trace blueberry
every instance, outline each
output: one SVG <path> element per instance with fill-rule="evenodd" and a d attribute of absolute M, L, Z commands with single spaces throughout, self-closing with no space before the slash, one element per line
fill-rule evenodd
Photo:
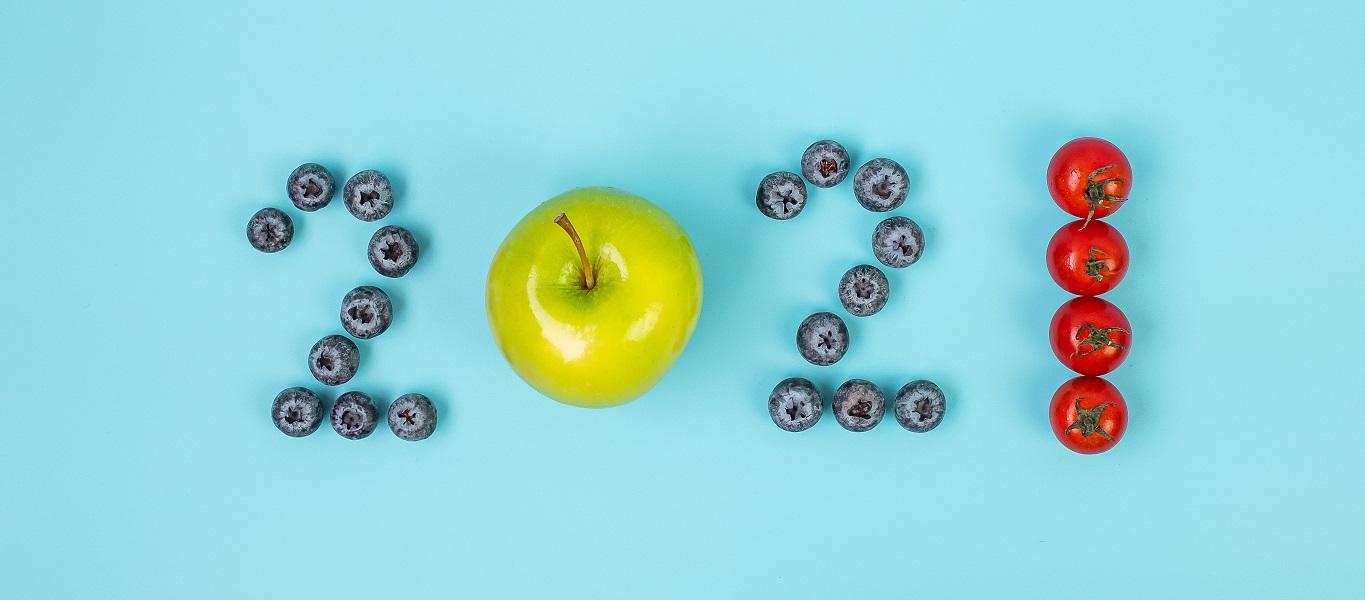
<path fill-rule="evenodd" d="M 869 316 L 878 312 L 885 306 L 889 295 L 889 283 L 884 273 L 876 267 L 864 264 L 853 267 L 844 274 L 839 283 L 838 292 L 841 302 L 849 313 L 860 317 Z"/>
<path fill-rule="evenodd" d="M 292 387 L 279 392 L 272 405 L 272 419 L 279 430 L 292 437 L 304 437 L 316 431 L 322 422 L 321 400 L 314 392 L 302 387 Z"/>
<path fill-rule="evenodd" d="M 291 218 L 281 210 L 273 208 L 263 208 L 255 213 L 249 221 L 247 228 L 247 237 L 252 246 L 261 252 L 272 253 L 277 252 L 287 247 L 292 240 L 294 232 Z"/>
<path fill-rule="evenodd" d="M 849 155 L 845 148 L 837 142 L 830 140 L 822 140 L 811 144 L 804 152 L 801 159 L 801 170 L 806 179 L 814 186 L 820 188 L 827 188 L 835 186 L 846 178 L 850 167 Z"/>
<path fill-rule="evenodd" d="M 838 362 L 846 353 L 849 343 L 849 334 L 846 326 L 841 318 L 831 312 L 818 312 L 807 317 L 800 325 L 797 332 L 796 340 L 798 351 L 809 362 L 818 366 L 827 366 Z"/>
<path fill-rule="evenodd" d="M 368 395 L 361 392 L 353 391 L 342 394 L 336 401 L 331 412 L 331 423 L 334 430 L 344 438 L 354 440 L 362 439 L 370 435 L 377 425 L 377 413 L 374 403 Z"/>
<path fill-rule="evenodd" d="M 788 378 L 779 383 L 770 394 L 768 409 L 773 422 L 780 428 L 787 431 L 798 432 L 810 428 L 822 417 L 823 403 L 820 393 L 809 380 L 802 378 Z"/>
<path fill-rule="evenodd" d="M 343 187 L 343 202 L 351 214 L 363 221 L 370 222 L 385 218 L 393 208 L 393 196 L 389 179 L 382 173 L 375 170 L 364 170 L 349 178 Z"/>
<path fill-rule="evenodd" d="M 333 386 L 344 384 L 354 376 L 359 364 L 359 352 L 354 342 L 342 335 L 328 335 L 314 344 L 309 354 L 309 368 L 315 378 L 325 385 Z"/>
<path fill-rule="evenodd" d="M 886 212 L 899 207 L 904 201 L 909 191 L 910 181 L 907 172 L 895 161 L 885 158 L 876 158 L 862 165 L 855 174 L 853 183 L 855 196 L 861 205 L 866 209 L 877 212 Z"/>
<path fill-rule="evenodd" d="M 880 422 L 884 413 L 885 396 L 880 388 L 868 381 L 860 379 L 852 379 L 841 385 L 835 392 L 832 407 L 837 422 L 847 430 L 857 432 L 870 430 Z"/>
<path fill-rule="evenodd" d="M 435 406 L 425 395 L 414 393 L 409 393 L 398 398 L 391 405 L 388 412 L 388 422 L 391 429 L 396 436 L 406 441 L 419 441 L 425 439 L 431 435 L 436 425 L 437 418 Z"/>
<path fill-rule="evenodd" d="M 763 177 L 756 195 L 756 203 L 761 213 L 773 219 L 782 220 L 791 219 L 801 212 L 806 202 L 807 194 L 805 184 L 798 175 L 790 172 L 775 172 Z"/>
<path fill-rule="evenodd" d="M 894 413 L 897 420 L 906 430 L 921 433 L 930 431 L 940 424 L 946 411 L 946 399 L 940 388 L 934 383 L 924 380 L 916 380 L 905 385 L 897 392 L 894 403 Z"/>
<path fill-rule="evenodd" d="M 916 262 L 922 254 L 924 243 L 923 233 L 915 222 L 905 217 L 893 216 L 884 220 L 877 225 L 872 236 L 873 253 L 882 264 L 894 268 L 903 268 Z"/>
<path fill-rule="evenodd" d="M 319 164 L 313 163 L 307 163 L 298 167 L 292 172 L 287 181 L 287 193 L 290 199 L 298 209 L 308 212 L 315 211 L 327 205 L 331 200 L 334 194 L 334 179 L 331 173 Z"/>
<path fill-rule="evenodd" d="M 340 316 L 344 328 L 352 336 L 359 339 L 369 339 L 384 333 L 392 323 L 392 304 L 387 294 L 379 288 L 372 286 L 360 286 L 351 290 L 343 297 Z"/>
<path fill-rule="evenodd" d="M 368 245 L 368 257 L 371 264 L 379 274 L 393 278 L 402 277 L 414 266 L 418 256 L 418 246 L 412 234 L 406 229 L 395 226 L 384 226 L 374 233 Z"/>

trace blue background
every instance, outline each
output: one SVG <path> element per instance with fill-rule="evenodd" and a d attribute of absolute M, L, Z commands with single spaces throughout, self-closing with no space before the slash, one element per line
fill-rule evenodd
<path fill-rule="evenodd" d="M 389 597 L 397 592 L 460 597 L 1024 597 L 1357 596 L 1362 585 L 1362 334 L 1359 226 L 1365 13 L 1358 3 L 1263 3 L 1257 8 L 1182 3 L 944 3 L 932 5 L 535 3 L 506 5 L 236 2 L 211 4 L 6 3 L 0 10 L 0 159 L 4 248 L 0 366 L 0 595 L 7 597 Z M 481 293 L 489 259 L 505 233 L 533 205 L 569 187 L 614 184 L 659 202 L 689 230 L 705 269 L 706 303 L 689 348 L 652 394 L 623 408 L 592 412 L 552 403 L 522 384 L 494 348 Z M 1056 147 L 1081 134 L 1107 137 L 1126 151 L 1136 171 L 1132 202 L 1110 219 L 1132 246 L 1132 273 L 1108 298 L 1125 310 L 1136 331 L 1132 356 L 1112 377 L 1132 408 L 1128 436 L 1113 452 L 1087 458 L 1062 449 L 1047 427 L 1046 403 L 1069 374 L 1051 355 L 1044 330 L 1065 294 L 1050 281 L 1041 258 L 1050 234 L 1068 220 L 1047 197 L 1042 172 Z M 907 165 L 915 186 L 901 211 L 925 227 L 928 253 L 918 265 L 892 273 L 893 299 L 882 315 L 852 322 L 853 351 L 835 367 L 811 368 L 792 349 L 793 328 L 808 312 L 838 308 L 833 284 L 847 266 L 872 260 L 867 240 L 879 216 L 857 207 L 848 184 L 814 192 L 807 210 L 791 223 L 761 218 L 751 197 L 762 174 L 795 167 L 807 143 L 827 136 L 845 142 L 858 162 L 884 154 Z M 338 299 L 354 285 L 378 283 L 396 298 L 397 322 L 386 335 L 362 344 L 363 368 L 350 386 L 386 400 L 416 390 L 436 398 L 443 422 L 430 441 L 404 444 L 385 431 L 350 443 L 325 429 L 306 439 L 285 438 L 269 422 L 269 402 L 281 387 L 311 384 L 304 357 L 315 339 L 338 330 Z M 784 376 L 809 376 L 827 391 L 855 375 L 891 388 L 921 376 L 941 383 L 952 403 L 946 423 L 928 436 L 906 433 L 889 420 L 865 435 L 843 432 L 829 416 L 803 435 L 778 431 L 765 412 L 766 393 Z M 303 161 L 321 161 L 342 179 L 363 168 L 384 169 L 397 183 L 398 205 L 387 221 L 416 231 L 424 257 L 409 277 L 387 282 L 370 270 L 362 249 L 372 230 L 335 203 L 317 214 L 295 211 L 282 193 L 285 176 Z M 245 220 L 261 206 L 288 208 L 298 228 L 292 247 L 276 256 L 254 252 L 243 237 Z"/>

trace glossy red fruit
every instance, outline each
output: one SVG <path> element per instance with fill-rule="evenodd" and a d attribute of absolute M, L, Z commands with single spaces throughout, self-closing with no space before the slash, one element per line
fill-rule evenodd
<path fill-rule="evenodd" d="M 1058 359 L 1070 369 L 1083 375 L 1101 375 L 1112 371 L 1120 365 L 1126 357 L 1131 344 L 1132 332 L 1126 316 L 1113 304 L 1095 297 L 1079 297 L 1066 302 L 1056 311 L 1051 323 L 1051 345 Z"/>
<path fill-rule="evenodd" d="M 1081 375 L 1066 382 L 1055 393 L 1050 405 L 1050 422 L 1057 439 L 1067 448 L 1082 454 L 1094 454 L 1104 452 L 1118 443 L 1126 430 L 1128 411 L 1126 403 L 1116 387 L 1102 378 Z"/>
<path fill-rule="evenodd" d="M 1103 222 L 1095 221 L 1087 225 L 1081 219 L 1065 225 L 1056 232 L 1049 243 L 1046 256 L 1048 270 L 1055 282 L 1066 291 L 1080 296 L 1098 296 L 1116 287 L 1126 274 L 1128 267 L 1128 245 L 1117 229 Z"/>
<path fill-rule="evenodd" d="M 1086 137 L 1073 140 L 1062 146 L 1052 157 L 1047 170 L 1047 184 L 1054 201 L 1066 212 L 1084 220 L 1086 224 L 1114 213 L 1127 199 L 1132 183 L 1132 173 L 1128 159 L 1115 145 L 1103 139 Z"/>

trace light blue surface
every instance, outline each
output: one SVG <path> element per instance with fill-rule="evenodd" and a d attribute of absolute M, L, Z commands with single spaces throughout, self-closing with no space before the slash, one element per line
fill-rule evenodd
<path fill-rule="evenodd" d="M 585 598 L 1088 597 L 1358 597 L 1362 588 L 1362 355 L 1360 198 L 1365 10 L 1350 2 L 1203 7 L 1188 3 L 958 3 L 897 7 L 597 4 L 444 5 L 220 3 L 212 6 L 12 3 L 0 8 L 0 146 L 3 229 L 0 362 L 0 595 L 6 598 L 521 597 Z M 518 380 L 491 343 L 481 293 L 489 258 L 508 229 L 540 200 L 585 183 L 618 185 L 664 205 L 691 234 L 706 272 L 705 308 L 688 350 L 652 394 L 624 408 L 591 412 L 546 401 Z M 1046 402 L 1068 375 L 1047 349 L 1046 323 L 1066 295 L 1049 280 L 1041 256 L 1051 233 L 1067 221 L 1043 188 L 1043 168 L 1058 145 L 1078 135 L 1102 135 L 1126 150 L 1136 173 L 1132 202 L 1111 219 L 1132 246 L 1132 274 L 1110 296 L 1135 326 L 1134 352 L 1112 378 L 1132 407 L 1128 435 L 1113 452 L 1091 458 L 1066 452 L 1047 429 Z M 883 314 L 851 323 L 855 346 L 842 363 L 824 370 L 806 365 L 792 348 L 793 328 L 808 312 L 838 308 L 833 286 L 846 267 L 872 260 L 867 240 L 879 217 L 856 206 L 848 183 L 819 192 L 795 222 L 771 222 L 753 209 L 753 187 L 767 171 L 795 168 L 805 144 L 826 136 L 844 141 L 860 162 L 884 154 L 906 164 L 915 186 L 902 211 L 925 227 L 927 256 L 891 277 L 895 296 Z M 303 359 L 313 340 L 338 330 L 337 303 L 349 287 L 381 283 L 397 300 L 395 327 L 362 346 L 363 367 L 351 386 L 386 399 L 417 390 L 436 398 L 443 420 L 432 440 L 404 444 L 385 430 L 355 443 L 324 429 L 304 440 L 279 435 L 266 414 L 279 388 L 312 384 Z M 865 435 L 842 431 L 829 416 L 804 435 L 781 432 L 769 422 L 764 401 L 774 382 L 798 374 L 829 391 L 845 378 L 863 376 L 889 388 L 922 376 L 942 384 L 952 404 L 946 424 L 927 436 L 906 433 L 889 420 Z M 338 203 L 311 215 L 292 209 L 281 189 L 291 168 L 316 159 L 342 178 L 362 168 L 382 168 L 397 182 L 398 206 L 386 223 L 411 226 L 424 248 L 410 276 L 386 282 L 367 266 L 362 247 L 376 226 L 355 221 Z M 255 253 L 244 240 L 244 222 L 260 206 L 288 207 L 299 233 L 280 255 Z"/>

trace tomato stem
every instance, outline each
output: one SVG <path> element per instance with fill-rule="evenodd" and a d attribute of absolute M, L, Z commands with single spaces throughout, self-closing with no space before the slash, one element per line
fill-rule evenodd
<path fill-rule="evenodd" d="M 1104 402 L 1089 409 L 1082 409 L 1080 401 L 1085 398 L 1083 396 L 1075 398 L 1074 403 L 1077 417 L 1065 430 L 1079 429 L 1083 437 L 1088 437 L 1093 434 L 1098 433 L 1107 440 L 1113 440 L 1112 436 L 1100 426 L 1099 420 L 1105 408 L 1110 406 L 1110 402 Z"/>
<path fill-rule="evenodd" d="M 1106 203 L 1118 204 L 1126 201 L 1128 197 L 1120 197 L 1109 194 L 1105 189 L 1110 183 L 1122 184 L 1124 180 L 1118 177 L 1112 177 L 1097 181 L 1095 178 L 1114 168 L 1117 165 L 1111 164 L 1096 169 L 1088 175 L 1084 195 L 1089 206 L 1089 210 L 1084 223 L 1080 229 L 1084 229 L 1093 219 L 1096 210 L 1100 208 L 1107 208 Z"/>
<path fill-rule="evenodd" d="M 1085 356 L 1098 351 L 1104 347 L 1112 347 L 1123 350 L 1123 345 L 1110 338 L 1110 334 L 1115 331 L 1127 334 L 1132 334 L 1127 329 L 1120 327 L 1097 327 L 1090 322 L 1086 322 L 1076 331 L 1075 338 L 1078 343 L 1072 357 Z M 1090 347 L 1083 351 L 1086 346 Z"/>
<path fill-rule="evenodd" d="M 1092 285 L 1103 281 L 1105 276 L 1104 271 L 1116 272 L 1110 268 L 1107 262 L 1111 257 L 1108 253 L 1097 247 L 1092 245 L 1088 251 L 1088 257 L 1084 262 L 1084 268 L 1086 275 L 1093 278 Z"/>

